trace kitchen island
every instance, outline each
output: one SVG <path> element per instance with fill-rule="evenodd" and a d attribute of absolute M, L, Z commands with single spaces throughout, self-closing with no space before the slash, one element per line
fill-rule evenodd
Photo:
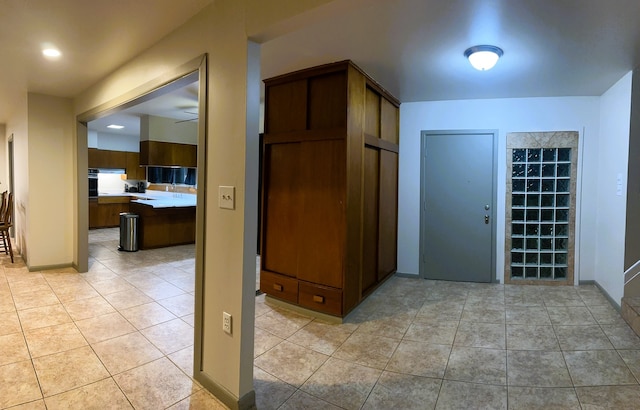
<path fill-rule="evenodd" d="M 133 194 L 129 206 L 129 212 L 139 215 L 138 224 L 138 242 L 140 250 L 195 243 L 196 225 L 196 196 L 189 194 L 170 194 L 162 192 L 154 192 L 149 191 L 145 194 Z"/>

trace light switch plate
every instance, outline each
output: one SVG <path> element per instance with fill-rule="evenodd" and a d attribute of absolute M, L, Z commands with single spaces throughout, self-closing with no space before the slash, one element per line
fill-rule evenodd
<path fill-rule="evenodd" d="M 219 201 L 219 208 L 226 209 L 231 209 L 231 210 L 235 209 L 235 187 L 231 186 L 219 186 L 219 193 L 218 197 Z"/>

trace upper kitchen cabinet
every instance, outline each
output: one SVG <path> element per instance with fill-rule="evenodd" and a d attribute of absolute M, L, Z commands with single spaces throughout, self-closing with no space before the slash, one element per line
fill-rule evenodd
<path fill-rule="evenodd" d="M 111 150 L 104 150 L 93 148 L 88 148 L 88 168 L 100 168 L 123 169 L 127 169 L 127 152 Z"/>
<path fill-rule="evenodd" d="M 185 121 L 177 121 L 173 119 L 147 115 L 141 117 L 140 128 L 140 162 L 142 165 L 157 166 L 166 166 L 197 167 L 197 122 Z"/>
<path fill-rule="evenodd" d="M 317 311 L 343 317 L 396 270 L 398 160 L 399 126 L 399 101 L 349 60 L 299 71 L 265 80 L 265 130 L 263 146 L 261 260 L 261 290 L 271 296 Z"/>

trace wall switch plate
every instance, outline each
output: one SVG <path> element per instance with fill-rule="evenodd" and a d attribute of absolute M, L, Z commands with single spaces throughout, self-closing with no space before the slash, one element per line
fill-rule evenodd
<path fill-rule="evenodd" d="M 226 312 L 223 312 L 223 331 L 228 334 L 232 334 L 232 315 Z"/>
<path fill-rule="evenodd" d="M 226 209 L 231 209 L 231 210 L 235 209 L 235 187 L 231 186 L 219 186 L 219 193 L 218 197 L 219 201 L 219 208 Z"/>

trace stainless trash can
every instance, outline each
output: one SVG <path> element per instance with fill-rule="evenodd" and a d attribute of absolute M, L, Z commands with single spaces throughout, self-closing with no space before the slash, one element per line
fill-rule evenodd
<path fill-rule="evenodd" d="M 122 251 L 133 252 L 138 251 L 138 243 L 137 230 L 139 215 L 131 213 L 124 212 L 119 214 L 120 218 L 120 240 L 118 250 Z"/>

